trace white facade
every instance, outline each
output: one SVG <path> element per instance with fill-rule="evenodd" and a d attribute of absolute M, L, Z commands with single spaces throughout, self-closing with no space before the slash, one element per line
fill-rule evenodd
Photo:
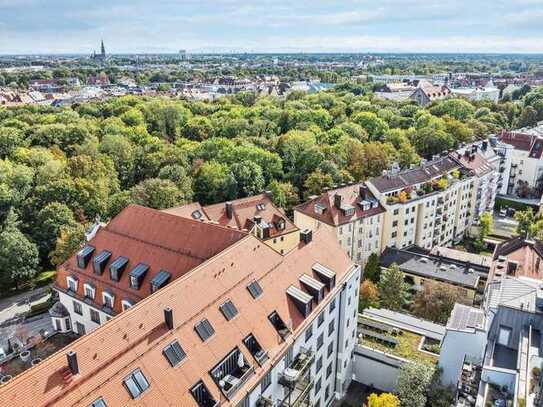
<path fill-rule="evenodd" d="M 298 404 L 304 406 L 323 407 L 344 396 L 352 378 L 353 370 L 354 351 L 357 341 L 357 330 L 358 302 L 360 279 L 360 267 L 355 267 L 336 296 L 327 303 L 326 307 L 319 312 L 312 313 L 312 318 L 305 321 L 305 328 L 293 341 L 279 363 L 272 367 L 256 387 L 248 391 L 248 395 L 240 405 L 247 407 L 258 406 L 263 399 L 271 401 L 272 405 L 278 405 L 290 406 L 299 401 L 309 394 L 309 402 Z M 300 353 L 310 355 L 313 359 L 307 373 L 307 377 L 301 381 L 290 395 L 284 383 L 286 370 Z"/>
<path fill-rule="evenodd" d="M 81 335 L 88 333 L 95 329 L 112 318 L 112 315 L 104 312 L 97 307 L 80 300 L 65 293 L 59 291 L 59 300 L 65 307 L 68 310 L 72 331 Z"/>

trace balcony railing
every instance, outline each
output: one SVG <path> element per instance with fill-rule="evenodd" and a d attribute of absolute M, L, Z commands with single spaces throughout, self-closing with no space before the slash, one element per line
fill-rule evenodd
<path fill-rule="evenodd" d="M 309 398 L 309 394 L 313 385 L 313 380 L 308 372 L 305 377 L 297 381 L 292 389 L 288 393 L 284 398 L 280 404 L 280 407 L 309 407 L 311 406 Z"/>
<path fill-rule="evenodd" d="M 280 384 L 284 386 L 289 388 L 293 388 L 296 382 L 303 378 L 305 374 L 309 369 L 313 362 L 315 358 L 315 354 L 310 350 L 304 349 L 306 348 L 301 348 L 300 352 L 293 361 L 290 365 L 281 375 L 279 379 Z"/>

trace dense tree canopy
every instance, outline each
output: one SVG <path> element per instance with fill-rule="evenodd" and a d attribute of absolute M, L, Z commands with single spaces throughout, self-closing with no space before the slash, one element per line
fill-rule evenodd
<path fill-rule="evenodd" d="M 11 245 L 13 252 L 26 253 L 27 264 L 18 264 L 17 275 L 28 276 L 34 269 L 50 267 L 62 261 L 82 236 L 82 229 L 99 216 L 107 220 L 132 202 L 160 209 L 197 200 L 206 205 L 270 190 L 277 204 L 289 211 L 301 200 L 330 186 L 362 180 L 378 175 L 396 161 L 404 168 L 419 162 L 421 158 L 487 135 L 502 128 L 511 128 L 543 116 L 543 92 L 526 89 L 519 100 L 495 104 L 488 102 L 473 103 L 458 99 L 438 101 L 423 109 L 412 102 L 394 102 L 373 98 L 370 85 L 343 84 L 335 90 L 313 94 L 294 92 L 286 98 L 260 97 L 247 93 L 230 96 L 211 102 L 129 96 L 61 108 L 46 106 L 26 106 L 0 109 L 0 228 L 5 244 Z M 5 266 L 0 269 L 2 281 L 9 285 L 20 277 L 3 276 L 15 269 Z M 10 216 L 17 221 L 8 226 Z"/>

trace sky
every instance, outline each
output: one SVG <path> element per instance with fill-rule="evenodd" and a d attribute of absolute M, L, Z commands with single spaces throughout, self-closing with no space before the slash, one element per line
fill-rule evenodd
<path fill-rule="evenodd" d="M 0 54 L 53 53 L 89 53 L 99 49 L 100 39 L 104 40 L 108 53 L 138 53 L 175 52 L 181 49 L 193 52 L 428 52 L 543 53 L 543 0 L 267 0 L 0 0 Z"/>

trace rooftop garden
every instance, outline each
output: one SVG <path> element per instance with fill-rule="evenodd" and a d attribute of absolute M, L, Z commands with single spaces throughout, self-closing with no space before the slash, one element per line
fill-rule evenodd
<path fill-rule="evenodd" d="M 371 320 L 361 318 L 359 322 L 359 343 L 370 348 L 400 357 L 411 361 L 437 363 L 439 358 L 440 346 L 438 341 L 411 332 L 398 329 L 391 327 L 389 330 L 376 328 Z M 365 322 L 369 322 L 367 326 Z"/>

